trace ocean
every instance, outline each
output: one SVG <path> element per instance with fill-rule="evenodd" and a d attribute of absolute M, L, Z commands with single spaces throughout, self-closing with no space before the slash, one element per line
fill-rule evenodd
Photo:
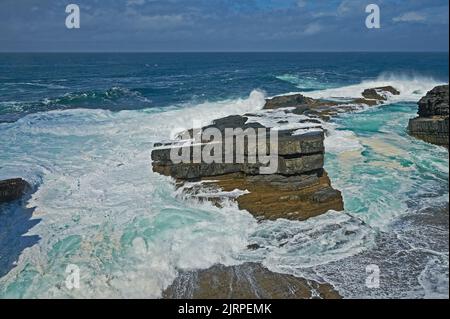
<path fill-rule="evenodd" d="M 330 283 L 346 298 L 448 298 L 448 243 L 449 159 L 447 150 L 412 138 L 406 133 L 407 121 L 417 113 L 417 101 L 436 85 L 448 83 L 448 53 L 254 53 L 14 54 L 0 54 L 0 179 L 22 177 L 32 184 L 34 191 L 26 201 L 26 207 L 14 203 L 0 206 L 0 298 L 72 297 L 158 298 L 182 270 L 205 269 L 215 264 L 235 265 L 249 261 L 260 262 L 271 270 Z M 259 222 L 231 201 L 222 208 L 184 197 L 171 179 L 152 172 L 150 155 L 154 143 L 169 139 L 178 132 L 191 126 L 194 120 L 208 122 L 223 116 L 257 111 L 263 107 L 266 97 L 297 92 L 316 98 L 343 100 L 360 96 L 363 89 L 391 84 L 401 92 L 385 105 L 340 115 L 326 125 L 326 168 L 334 187 L 343 192 L 345 212 L 330 212 L 303 222 L 283 220 Z M 80 270 L 81 288 L 69 290 L 65 285 L 67 265 L 76 265 Z M 365 282 L 369 265 L 376 265 L 380 271 L 380 288 L 368 288 Z M 246 246 L 257 243 L 262 248 L 249 251 Z"/>

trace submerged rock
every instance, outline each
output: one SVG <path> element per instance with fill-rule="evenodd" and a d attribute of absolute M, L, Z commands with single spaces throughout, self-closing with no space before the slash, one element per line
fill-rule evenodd
<path fill-rule="evenodd" d="M 2 203 L 11 201 L 21 198 L 24 193 L 29 186 L 29 184 L 24 180 L 20 178 L 15 178 L 17 179 L 0 180 L 0 203 Z"/>
<path fill-rule="evenodd" d="M 184 272 L 180 274 L 172 284 L 163 293 L 163 298 L 170 299 L 309 299 L 313 298 L 334 299 L 339 299 L 340 296 L 331 285 L 308 280 L 290 275 L 277 273 L 271 271 L 259 264 L 253 263 L 246 263 L 241 265 L 231 266 L 216 265 L 208 269 Z"/>
<path fill-rule="evenodd" d="M 419 108 L 418 115 L 420 116 L 410 120 L 408 127 L 408 132 L 413 136 L 430 143 L 448 147 L 449 143 L 449 85 L 443 85 L 436 87 L 427 93 L 418 103 Z"/>

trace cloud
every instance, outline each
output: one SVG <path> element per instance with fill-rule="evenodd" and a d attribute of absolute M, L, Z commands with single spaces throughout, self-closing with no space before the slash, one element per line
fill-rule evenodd
<path fill-rule="evenodd" d="M 138 6 L 143 5 L 145 4 L 145 0 L 128 0 L 127 2 L 127 6 L 134 6 L 134 5 Z"/>
<path fill-rule="evenodd" d="M 393 18 L 392 20 L 395 22 L 422 22 L 426 21 L 426 17 L 423 15 L 417 12 L 408 12 Z"/>
<path fill-rule="evenodd" d="M 43 50 L 76 50 L 80 51 L 101 50 L 129 50 L 172 51 L 192 50 L 199 51 L 221 50 L 225 51 L 256 50 L 270 51 L 313 50 L 391 50 L 396 51 L 423 48 L 422 42 L 427 43 L 427 50 L 439 51 L 448 50 L 448 0 L 378 0 L 385 25 L 378 33 L 368 32 L 364 24 L 367 15 L 364 8 L 372 1 L 362 0 L 151 0 L 115 0 L 111 1 L 89 0 L 76 0 L 81 7 L 82 27 L 76 32 L 70 32 L 70 44 L 64 22 L 66 16 L 64 3 L 59 0 L 43 0 L 37 5 L 35 0 L 0 0 L 0 51 Z M 39 12 L 32 12 L 33 4 L 38 7 Z"/>
<path fill-rule="evenodd" d="M 313 35 L 318 33 L 323 30 L 323 26 L 317 23 L 311 23 L 313 24 L 309 24 L 305 29 L 303 33 L 305 35 Z"/>
<path fill-rule="evenodd" d="M 300 8 L 304 8 L 307 4 L 306 0 L 298 0 L 297 2 L 297 6 Z"/>
<path fill-rule="evenodd" d="M 190 25 L 190 21 L 187 20 L 186 17 L 180 14 L 166 15 L 142 15 L 137 13 L 130 15 L 130 19 L 131 18 L 135 27 L 140 30 L 163 30 L 176 29 L 181 27 L 185 27 Z"/>

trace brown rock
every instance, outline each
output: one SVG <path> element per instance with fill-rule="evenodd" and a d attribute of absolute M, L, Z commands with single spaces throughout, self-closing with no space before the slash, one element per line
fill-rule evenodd
<path fill-rule="evenodd" d="M 369 99 L 383 101 L 387 100 L 386 96 L 386 92 L 394 95 L 398 95 L 401 93 L 400 92 L 391 86 L 386 86 L 384 87 L 380 87 L 367 89 L 363 91 L 362 96 L 367 99 Z"/>
<path fill-rule="evenodd" d="M 321 171 L 308 174 L 288 177 L 280 175 L 266 175 L 246 176 L 242 174 L 236 174 L 226 175 L 214 178 L 214 184 L 224 191 L 232 191 L 236 189 L 246 191 L 250 192 L 240 196 L 236 199 L 240 209 L 246 210 L 257 218 L 275 220 L 279 218 L 283 218 L 295 220 L 303 220 L 320 215 L 330 210 L 343 211 L 343 201 L 341 193 L 331 187 L 331 183 L 325 171 Z M 202 179 L 206 181 L 211 181 L 211 179 Z"/>
<path fill-rule="evenodd" d="M 278 166 L 276 172 L 270 175 L 260 175 L 260 168 L 265 165 L 259 162 L 253 163 L 248 161 L 249 151 L 252 147 L 258 149 L 259 144 L 251 145 L 247 141 L 245 149 L 238 152 L 234 146 L 232 153 L 234 159 L 238 154 L 243 155 L 244 163 L 235 160 L 231 163 L 219 162 L 205 163 L 192 163 L 192 160 L 184 163 L 173 163 L 170 154 L 172 148 L 162 147 L 152 150 L 152 163 L 154 171 L 178 179 L 178 186 L 185 186 L 183 190 L 187 194 L 200 200 L 209 200 L 219 207 L 222 201 L 219 190 L 227 192 L 238 190 L 250 192 L 235 198 L 240 208 L 246 210 L 258 218 L 274 219 L 281 218 L 303 220 L 333 210 L 339 211 L 343 210 L 343 200 L 340 192 L 332 188 L 329 178 L 323 169 L 324 161 L 324 134 L 316 120 L 310 124 L 315 130 L 303 135 L 294 135 L 292 130 L 278 130 Z M 227 128 L 241 128 L 254 127 L 268 129 L 258 123 L 246 124 L 248 118 L 239 116 L 232 116 L 216 120 L 208 128 L 213 127 L 223 131 Z M 207 181 L 207 183 L 188 188 L 183 181 Z M 224 141 L 207 141 L 202 140 L 201 148 L 205 148 L 212 142 L 217 145 Z M 192 146 L 185 146 L 184 149 L 193 153 Z M 266 149 L 271 145 L 267 144 Z"/>
<path fill-rule="evenodd" d="M 266 100 L 266 105 L 265 103 L 264 109 L 275 109 L 279 108 L 292 107 L 307 106 L 314 105 L 318 104 L 318 101 L 312 98 L 306 97 L 301 94 L 296 94 L 292 95 L 277 96 Z"/>
<path fill-rule="evenodd" d="M 271 271 L 259 264 L 253 263 L 246 263 L 241 265 L 228 267 L 223 265 L 217 265 L 205 270 L 182 272 L 171 285 L 163 293 L 163 298 L 170 299 L 310 299 L 314 298 L 333 299 L 340 299 L 341 297 L 330 284 L 324 284 L 290 275 L 277 273 Z"/>

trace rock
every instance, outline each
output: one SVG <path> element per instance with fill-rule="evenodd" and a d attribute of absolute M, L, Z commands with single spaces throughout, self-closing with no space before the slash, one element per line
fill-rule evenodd
<path fill-rule="evenodd" d="M 0 203 L 2 203 L 12 201 L 20 198 L 24 193 L 29 186 L 29 184 L 24 180 L 20 178 L 19 178 L 14 179 L 2 180 L 0 182 Z"/>
<path fill-rule="evenodd" d="M 260 168 L 264 166 L 261 162 L 249 163 L 249 151 L 252 147 L 246 139 L 243 153 L 236 151 L 236 140 L 233 141 L 233 162 L 226 164 L 224 154 L 221 162 L 206 163 L 204 160 L 199 163 L 186 162 L 174 163 L 171 159 L 171 151 L 176 144 L 170 147 L 164 146 L 154 149 L 151 154 L 153 171 L 177 179 L 179 187 L 184 187 L 186 181 L 202 181 L 207 183 L 198 187 L 185 188 L 184 193 L 201 200 L 208 200 L 220 207 L 220 197 L 214 195 L 221 191 L 230 192 L 237 190 L 245 192 L 235 199 L 240 208 L 248 211 L 256 217 L 270 219 L 284 218 L 302 220 L 333 210 L 339 211 L 344 209 L 341 193 L 331 188 L 331 183 L 326 173 L 323 169 L 324 161 L 324 134 L 318 121 L 311 121 L 311 128 L 315 129 L 302 135 L 293 135 L 294 130 L 278 130 L 278 145 L 277 170 L 271 175 L 260 175 Z M 212 124 L 202 129 L 215 128 L 222 132 L 227 128 L 260 128 L 267 134 L 268 129 L 259 123 L 247 123 L 248 118 L 241 116 L 231 116 L 215 120 Z M 224 144 L 224 140 L 218 141 L 202 139 L 200 147 L 203 150 L 211 145 Z M 191 144 L 180 148 L 192 153 L 194 150 Z M 237 154 L 243 155 L 244 163 L 235 161 Z M 194 131 L 190 129 L 189 133 L 192 138 Z M 270 148 L 271 143 L 267 142 L 266 149 Z M 258 150 L 258 144 L 253 146 L 254 150 Z M 205 197 L 205 192 L 213 194 Z M 302 124 L 308 124 L 305 119 Z"/>
<path fill-rule="evenodd" d="M 434 88 L 429 92 L 418 102 L 419 108 L 418 113 L 420 117 L 445 116 L 449 116 L 449 85 L 442 85 Z"/>
<path fill-rule="evenodd" d="M 331 188 L 331 183 L 325 171 L 321 169 L 315 172 L 291 176 L 275 175 L 261 175 L 247 176 L 243 174 L 225 175 L 212 178 L 206 178 L 201 180 L 211 183 L 213 180 L 220 190 L 228 192 L 238 189 L 247 191 L 248 192 L 236 198 L 239 208 L 247 211 L 259 219 L 274 220 L 281 218 L 296 220 L 303 220 L 320 215 L 330 210 L 341 211 L 344 209 L 342 196 L 340 192 Z"/>
<path fill-rule="evenodd" d="M 358 99 L 353 99 L 351 103 L 358 104 L 364 104 L 370 106 L 375 106 L 379 104 L 380 102 L 379 100 L 375 99 L 357 98 Z"/>
<path fill-rule="evenodd" d="M 436 145 L 445 146 L 448 148 L 449 142 L 449 85 L 444 85 L 442 86 L 437 86 L 429 92 L 418 102 L 419 108 L 418 112 L 419 116 L 409 121 L 408 130 L 409 134 L 415 137 Z"/>
<path fill-rule="evenodd" d="M 340 102 L 323 100 L 307 97 L 301 94 L 297 94 L 278 96 L 266 100 L 266 103 L 263 109 L 270 109 L 287 108 L 284 112 L 299 115 L 304 115 L 321 119 L 327 121 L 338 114 L 344 112 L 349 112 L 353 111 L 357 108 L 351 104 L 374 106 L 382 103 L 387 100 L 388 94 L 397 95 L 401 94 L 398 90 L 391 86 L 384 86 L 386 87 L 381 87 L 366 89 L 362 94 L 364 98 L 356 98 L 348 102 Z"/>
<path fill-rule="evenodd" d="M 233 266 L 216 265 L 206 270 L 201 270 L 182 272 L 168 288 L 163 293 L 163 298 L 170 299 L 310 299 L 314 298 L 331 299 L 340 299 L 341 297 L 331 285 L 296 277 L 291 275 L 272 272 L 260 264 L 254 263 L 245 263 L 241 265 Z"/>
<path fill-rule="evenodd" d="M 391 86 L 386 86 L 384 87 L 380 87 L 367 89 L 363 91 L 362 95 L 365 99 L 374 100 L 384 101 L 387 100 L 387 93 L 394 95 L 398 95 L 401 93 L 400 92 Z"/>
<path fill-rule="evenodd" d="M 299 135 L 293 135 L 293 131 L 279 131 L 278 136 L 278 167 L 277 174 L 290 175 L 294 175 L 312 171 L 323 168 L 323 159 L 324 147 L 323 145 L 324 135 L 322 131 L 314 131 L 307 134 Z M 203 162 L 194 164 L 191 160 L 187 163 L 173 163 L 170 157 L 172 147 L 155 148 L 152 152 L 153 168 L 155 172 L 165 175 L 171 176 L 178 179 L 199 179 L 203 177 L 218 176 L 233 173 L 244 173 L 250 175 L 259 174 L 259 169 L 265 165 L 261 163 L 251 163 L 248 157 L 248 141 L 244 141 L 244 163 L 232 162 L 234 163 L 225 163 L 225 153 L 222 158 L 222 163 L 207 163 Z M 222 132 L 227 128 L 236 128 L 240 127 L 244 130 L 248 128 L 263 128 L 265 127 L 258 123 L 245 124 L 248 118 L 237 116 L 217 120 L 211 125 L 203 128 L 203 130 L 214 127 L 218 129 Z M 184 149 L 192 155 L 194 151 L 194 146 L 179 147 L 180 152 Z M 202 151 L 211 144 L 207 141 L 203 140 L 205 143 L 200 146 Z M 236 152 L 236 139 L 233 144 L 233 150 Z M 316 123 L 312 123 L 312 127 L 319 127 Z M 226 143 L 222 140 L 222 146 Z M 270 148 L 270 142 L 266 147 Z M 238 136 L 244 137 L 244 134 Z M 236 158 L 236 154 L 232 155 Z"/>
<path fill-rule="evenodd" d="M 262 247 L 258 244 L 254 243 L 255 244 L 251 244 L 247 246 L 247 249 L 250 250 L 256 250 L 261 248 Z"/>
<path fill-rule="evenodd" d="M 290 107 L 309 106 L 318 104 L 318 101 L 312 98 L 306 97 L 301 94 L 295 94 L 292 95 L 277 96 L 271 99 L 267 99 L 265 104 L 264 109 L 274 109 L 281 108 Z"/>
<path fill-rule="evenodd" d="M 413 136 L 424 141 L 437 145 L 444 146 L 448 148 L 449 142 L 449 116 L 445 117 L 434 117 L 424 118 L 418 117 L 409 121 L 408 132 Z"/>

